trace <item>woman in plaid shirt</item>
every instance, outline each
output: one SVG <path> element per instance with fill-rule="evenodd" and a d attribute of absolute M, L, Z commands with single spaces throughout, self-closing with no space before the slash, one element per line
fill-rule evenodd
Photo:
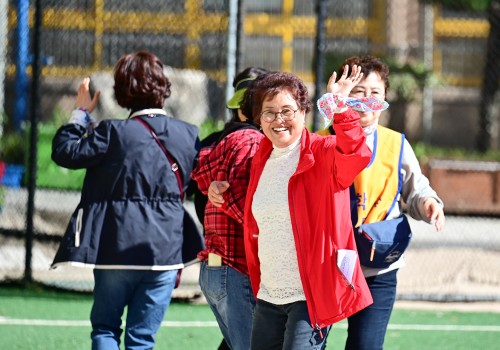
<path fill-rule="evenodd" d="M 256 77 L 267 72 L 263 69 L 250 67 L 240 73 L 234 80 L 235 94 L 226 107 L 233 110 L 234 116 L 232 121 L 227 124 L 218 139 L 208 147 L 203 148 L 200 152 L 198 165 L 192 173 L 192 177 L 197 183 L 202 194 L 206 195 L 211 181 L 228 181 L 232 184 L 231 189 L 227 191 L 228 199 L 224 207 L 215 207 L 210 201 L 206 204 L 204 212 L 205 248 L 198 256 L 202 261 L 199 280 L 202 291 L 216 318 L 227 345 L 232 349 L 249 350 L 253 313 L 255 303 L 248 276 L 243 236 L 243 212 L 249 178 L 250 165 L 253 157 L 263 136 L 257 125 L 247 118 L 239 107 L 244 93 Z"/>

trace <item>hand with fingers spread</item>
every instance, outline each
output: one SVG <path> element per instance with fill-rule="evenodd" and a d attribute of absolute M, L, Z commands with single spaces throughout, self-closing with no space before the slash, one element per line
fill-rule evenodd
<path fill-rule="evenodd" d="M 353 65 L 351 69 L 351 73 L 348 77 L 349 65 L 345 65 L 343 69 L 343 73 L 338 81 L 336 81 L 337 77 L 337 73 L 333 72 L 328 82 L 327 86 L 327 90 L 329 93 L 341 95 L 347 97 L 353 88 L 362 80 L 363 76 L 362 70 L 360 66 Z"/>
<path fill-rule="evenodd" d="M 320 98 L 317 103 L 320 113 L 323 117 L 326 125 L 334 120 L 334 115 L 342 112 L 348 107 L 346 102 L 349 98 L 349 95 L 352 89 L 362 81 L 363 75 L 361 67 L 357 65 L 352 65 L 351 73 L 348 77 L 349 65 L 344 65 L 342 74 L 339 80 L 337 82 L 337 73 L 333 72 L 327 84 L 327 93 Z"/>

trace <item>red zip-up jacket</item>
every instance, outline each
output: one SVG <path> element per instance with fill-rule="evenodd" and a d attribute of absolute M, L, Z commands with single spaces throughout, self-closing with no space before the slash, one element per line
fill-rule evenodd
<path fill-rule="evenodd" d="M 322 136 L 311 133 L 306 129 L 302 132 L 300 155 L 298 165 L 288 184 L 288 196 L 293 233 L 297 254 L 299 271 L 305 295 L 312 327 L 318 329 L 328 326 L 345 318 L 370 305 L 373 301 L 357 258 L 351 285 L 337 266 L 337 253 L 339 249 L 356 250 L 351 221 L 350 210 L 349 188 L 357 174 L 363 170 L 370 160 L 371 152 L 365 143 L 365 135 L 360 125 L 358 113 L 352 112 L 336 114 L 335 126 L 336 136 Z M 245 246 L 248 268 L 254 295 L 257 296 L 260 284 L 260 267 L 258 253 L 259 227 L 252 213 L 252 203 L 259 179 L 273 147 L 269 139 L 263 138 L 252 162 L 249 185 L 245 205 L 244 224 Z"/>

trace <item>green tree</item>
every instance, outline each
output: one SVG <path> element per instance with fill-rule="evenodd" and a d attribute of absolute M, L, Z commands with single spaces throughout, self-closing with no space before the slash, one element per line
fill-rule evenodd
<path fill-rule="evenodd" d="M 454 9 L 462 9 L 468 11 L 485 12 L 490 4 L 491 0 L 421 0 L 422 3 L 433 4 L 437 4 L 447 8 Z"/>

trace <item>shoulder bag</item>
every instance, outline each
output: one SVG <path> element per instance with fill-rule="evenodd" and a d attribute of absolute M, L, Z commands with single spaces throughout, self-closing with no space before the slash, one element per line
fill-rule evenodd
<path fill-rule="evenodd" d="M 367 267 L 380 268 L 386 268 L 400 258 L 409 245 L 412 237 L 411 229 L 406 215 L 402 214 L 400 217 L 393 219 L 372 223 L 364 224 L 359 227 L 355 235 L 358 252 L 361 264 Z"/>
<path fill-rule="evenodd" d="M 183 228 L 183 236 L 182 257 L 184 265 L 187 266 L 198 261 L 197 256 L 198 252 L 205 248 L 204 240 L 203 236 L 196 223 L 188 211 L 184 207 Z M 184 199 L 183 185 L 178 165 L 162 143 L 158 138 L 155 132 L 147 122 L 140 118 L 134 118 L 142 124 L 145 128 L 149 130 L 153 138 L 157 143 L 169 161 L 172 170 L 176 176 L 182 202 Z M 177 276 L 176 287 L 180 284 L 181 269 L 180 268 Z"/>

